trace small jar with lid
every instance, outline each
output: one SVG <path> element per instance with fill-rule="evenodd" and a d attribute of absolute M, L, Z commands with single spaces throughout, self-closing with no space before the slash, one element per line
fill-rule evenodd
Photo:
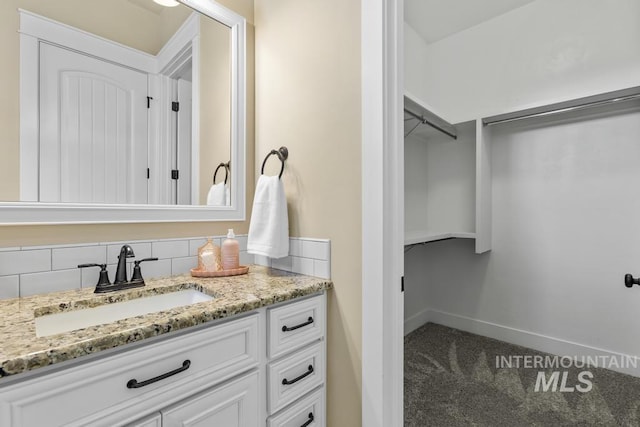
<path fill-rule="evenodd" d="M 213 243 L 211 238 L 208 238 L 206 243 L 198 249 L 198 270 L 203 271 L 209 272 L 213 272 L 222 270 L 221 251 L 220 247 L 219 247 Z"/>

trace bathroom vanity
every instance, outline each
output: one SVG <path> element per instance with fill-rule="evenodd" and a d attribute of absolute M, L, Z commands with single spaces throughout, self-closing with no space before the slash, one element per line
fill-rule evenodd
<path fill-rule="evenodd" d="M 183 276 L 149 281 L 146 287 L 102 295 L 93 294 L 91 289 L 54 293 L 0 302 L 1 337 L 0 360 L 3 376 L 0 380 L 0 425 L 5 426 L 170 426 L 186 425 L 293 426 L 325 426 L 325 403 L 326 344 L 325 339 L 326 291 L 333 286 L 330 281 L 252 265 L 248 275 L 228 278 L 202 279 Z M 52 335 L 36 331 L 35 319 L 74 311 L 90 315 L 95 307 L 186 291 L 198 291 L 213 299 Z"/>

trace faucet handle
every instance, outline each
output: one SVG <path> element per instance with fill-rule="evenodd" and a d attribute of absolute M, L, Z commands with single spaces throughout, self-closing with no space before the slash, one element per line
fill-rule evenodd
<path fill-rule="evenodd" d="M 100 289 L 101 287 L 110 285 L 111 283 L 108 276 L 107 266 L 106 264 L 89 263 L 85 264 L 81 264 L 76 267 L 80 268 L 95 267 L 100 267 L 101 269 L 99 276 L 98 282 L 96 286 L 96 290 Z"/>
<path fill-rule="evenodd" d="M 136 282 L 143 283 L 144 285 L 144 280 L 141 273 L 141 269 L 140 265 L 142 262 L 151 261 L 156 261 L 158 260 L 157 256 L 152 258 L 146 258 L 139 260 L 134 261 L 134 267 L 131 282 Z"/>

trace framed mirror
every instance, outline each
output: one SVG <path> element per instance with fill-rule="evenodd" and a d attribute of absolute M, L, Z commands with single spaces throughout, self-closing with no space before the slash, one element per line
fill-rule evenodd
<path fill-rule="evenodd" d="M 0 196 L 0 224 L 107 223 L 245 220 L 246 24 L 243 17 L 210 0 L 155 1 L 151 0 L 21 0 L 19 48 L 20 56 L 20 159 L 15 181 L 4 187 Z M 106 5 L 117 9 L 117 13 L 95 13 Z"/>

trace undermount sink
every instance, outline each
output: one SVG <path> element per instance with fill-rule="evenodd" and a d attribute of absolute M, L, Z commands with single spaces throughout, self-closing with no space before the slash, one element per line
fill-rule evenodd
<path fill-rule="evenodd" d="M 36 336 L 41 337 L 72 331 L 92 326 L 109 323 L 128 318 L 212 300 L 212 297 L 196 290 L 190 289 L 145 297 L 78 310 L 46 315 L 35 318 Z"/>

